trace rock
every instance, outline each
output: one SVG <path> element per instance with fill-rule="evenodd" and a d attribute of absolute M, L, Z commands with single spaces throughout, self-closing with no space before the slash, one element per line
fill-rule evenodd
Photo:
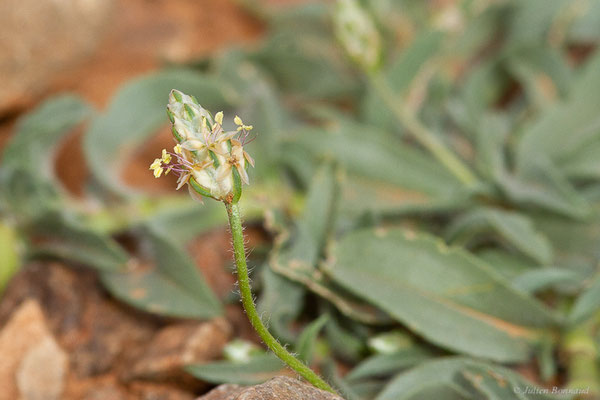
<path fill-rule="evenodd" d="M 215 388 L 205 395 L 196 400 L 228 400 L 237 399 L 242 392 L 248 388 L 235 384 L 224 384 Z"/>
<path fill-rule="evenodd" d="M 65 375 L 68 365 L 67 356 L 51 336 L 46 336 L 37 345 L 27 352 L 24 357 L 17 372 L 17 385 L 22 398 L 30 400 L 43 400 L 56 399 L 60 398 L 64 385 Z"/>
<path fill-rule="evenodd" d="M 207 322 L 197 323 L 183 323 L 169 326 L 159 331 L 147 345 L 145 350 L 133 363 L 131 368 L 127 370 L 122 378 L 126 381 L 140 379 L 164 382 L 175 382 L 195 386 L 199 383 L 183 370 L 184 366 L 195 363 L 200 363 L 214 360 L 220 356 L 223 348 L 231 336 L 231 328 L 228 322 L 221 317 Z"/>
<path fill-rule="evenodd" d="M 57 343 L 48 328 L 39 303 L 33 300 L 28 300 L 20 305 L 14 312 L 0 332 L 0 353 L 2 357 L 0 364 L 0 400 L 12 400 L 16 399 L 31 400 L 43 399 L 48 400 L 60 399 L 64 387 L 66 374 L 68 369 L 67 356 Z"/>
<path fill-rule="evenodd" d="M 130 400 L 127 387 L 119 382 L 115 374 L 110 374 L 81 379 L 73 375 L 69 377 L 63 396 L 63 400 L 103 400 L 107 399 L 114 400 Z"/>
<path fill-rule="evenodd" d="M 111 10 L 112 0 L 58 0 L 50 1 L 28 0 L 1 0 L 0 5 L 0 73 L 3 83 L 0 87 L 0 113 L 21 106 L 47 87 L 51 78 L 63 69 L 77 63 L 93 50 L 100 38 Z"/>
<path fill-rule="evenodd" d="M 196 397 L 191 392 L 207 385 L 184 372 L 182 368 L 186 364 L 213 360 L 221 355 L 222 349 L 231 336 L 231 326 L 223 317 L 205 322 L 180 322 L 145 314 L 112 299 L 103 288 L 93 270 L 55 263 L 33 263 L 20 270 L 7 286 L 0 303 L 0 331 L 1 357 L 8 353 L 7 363 L 0 357 L 0 400 L 17 399 L 18 389 L 26 387 L 33 392 L 43 386 L 35 386 L 55 375 L 55 383 L 65 384 L 60 399 L 169 400 L 190 400 Z M 69 372 L 57 373 L 65 370 L 57 366 L 69 364 Z M 54 335 L 54 345 L 48 344 L 45 338 Z M 44 375 L 34 367 L 41 365 L 48 375 Z M 52 362 L 43 362 L 52 354 L 56 354 Z M 57 355 L 61 347 L 68 354 Z M 5 382 L 17 380 L 16 373 L 19 380 L 10 386 Z M 38 399 L 33 395 L 19 400 Z M 47 369 L 47 365 L 54 365 L 51 371 Z M 42 399 L 52 399 L 56 397 L 46 396 Z M 25 339 L 27 346 L 20 343 Z"/>
<path fill-rule="evenodd" d="M 318 389 L 310 385 L 303 383 L 296 379 L 287 377 L 276 377 L 262 384 L 250 387 L 244 387 L 237 385 L 222 385 L 214 389 L 207 394 L 198 398 L 197 400 L 344 400 L 340 396 Z"/>
<path fill-rule="evenodd" d="M 0 306 L 0 325 L 11 316 L 11 312 L 27 299 L 35 299 L 39 303 L 50 329 L 61 346 L 69 355 L 72 373 L 78 378 L 99 376 L 113 370 L 121 364 L 116 361 L 130 352 L 142 351 L 159 326 L 159 322 L 151 316 L 138 312 L 111 299 L 102 288 L 93 270 L 68 267 L 59 263 L 34 263 L 21 270 L 13 279 L 5 291 Z"/>
<path fill-rule="evenodd" d="M 196 397 L 188 392 L 177 388 L 171 385 L 149 383 L 145 382 L 137 382 L 130 385 L 130 398 L 137 400 L 192 400 Z"/>
<path fill-rule="evenodd" d="M 117 385 L 103 385 L 105 386 L 92 385 L 90 381 L 90 386 L 88 390 L 82 395 L 76 394 L 71 393 L 69 399 L 94 400 L 104 400 L 108 399 L 113 400 L 127 400 L 127 395 L 125 391 Z"/>

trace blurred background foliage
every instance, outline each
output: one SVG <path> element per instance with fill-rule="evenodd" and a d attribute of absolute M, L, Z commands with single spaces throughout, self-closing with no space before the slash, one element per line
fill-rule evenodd
<path fill-rule="evenodd" d="M 20 120 L 2 154 L 0 174 L 0 289 L 21 266 L 33 259 L 59 258 L 97 270 L 107 290 L 118 299 L 150 313 L 175 317 L 204 319 L 223 314 L 223 304 L 208 286 L 185 247 L 189 240 L 224 224 L 226 214 L 215 202 L 195 203 L 185 193 L 148 191 L 126 184 L 122 178 L 132 157 L 168 123 L 164 109 L 171 87 L 195 95 L 204 107 L 252 123 L 257 137 L 247 148 L 257 162 L 242 200 L 248 226 L 260 226 L 273 239 L 268 248 L 252 253 L 253 277 L 259 307 L 274 334 L 319 369 L 349 399 L 557 399 L 557 395 L 525 393 L 528 386 L 589 389 L 590 396 L 600 396 L 600 54 L 595 51 L 600 34 L 600 0 L 478 0 L 423 2 L 400 0 L 374 0 L 361 2 L 383 39 L 381 73 L 403 110 L 426 127 L 474 171 L 475 185 L 464 185 L 408 134 L 410 128 L 391 111 L 379 92 L 344 53 L 333 32 L 331 2 L 310 2 L 281 7 L 250 0 L 240 3 L 267 28 L 263 38 L 253 46 L 229 46 L 216 54 L 184 63 L 168 63 L 159 71 L 125 83 L 102 110 L 71 94 L 51 96 Z M 278 360 L 254 347 L 244 357 L 188 367 L 195 376 L 210 382 L 257 383 L 281 370 Z M 52 164 L 57 146 L 74 128 L 83 129 L 83 153 L 91 174 L 83 196 L 73 196 L 56 177 Z M 225 302 L 239 301 L 233 293 Z"/>

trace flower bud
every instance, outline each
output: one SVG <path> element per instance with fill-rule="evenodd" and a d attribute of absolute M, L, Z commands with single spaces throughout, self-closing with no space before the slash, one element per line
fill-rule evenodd
<path fill-rule="evenodd" d="M 254 165 L 253 159 L 244 151 L 243 146 L 248 134 L 250 126 L 244 126 L 236 131 L 226 132 L 222 129 L 223 113 L 219 111 L 213 119 L 209 112 L 199 105 L 194 97 L 186 95 L 180 91 L 172 90 L 167 108 L 167 113 L 173 125 L 173 133 L 177 143 L 172 152 L 163 151 L 161 158 L 157 158 L 150 166 L 156 178 L 173 170 L 179 176 L 177 190 L 187 183 L 194 197 L 205 196 L 227 202 L 237 202 L 241 194 L 242 183 L 249 184 L 247 169 L 249 165 Z"/>
<path fill-rule="evenodd" d="M 334 16 L 334 22 L 337 37 L 352 60 L 358 64 L 364 69 L 369 72 L 375 70 L 379 65 L 381 54 L 381 37 L 371 17 L 356 0 L 338 0 L 337 6 Z"/>

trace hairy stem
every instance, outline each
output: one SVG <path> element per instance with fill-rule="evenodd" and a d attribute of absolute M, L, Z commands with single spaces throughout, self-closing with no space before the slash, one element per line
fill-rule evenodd
<path fill-rule="evenodd" d="M 285 363 L 317 388 L 336 393 L 324 380 L 302 362 L 289 353 L 269 332 L 261 320 L 255 306 L 251 290 L 246 260 L 240 211 L 237 203 L 225 203 L 227 210 L 232 237 L 234 254 L 236 265 L 240 292 L 243 305 L 250 322 L 266 345 Z"/>
<path fill-rule="evenodd" d="M 409 111 L 403 106 L 394 92 L 390 90 L 388 84 L 382 75 L 377 72 L 368 74 L 370 84 L 393 113 L 398 120 L 420 144 L 424 147 L 444 166 L 466 186 L 472 186 L 477 182 L 477 178 L 465 164 L 453 153 Z"/>

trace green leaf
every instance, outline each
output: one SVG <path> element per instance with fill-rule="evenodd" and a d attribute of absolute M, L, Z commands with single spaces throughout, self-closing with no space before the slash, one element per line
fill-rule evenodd
<path fill-rule="evenodd" d="M 332 257 L 333 261 L 326 272 L 339 284 L 385 311 L 416 333 L 436 344 L 454 351 L 504 362 L 524 361 L 528 359 L 532 349 L 532 345 L 539 337 L 538 329 L 551 328 L 562 321 L 535 299 L 513 289 L 509 283 L 484 262 L 459 248 L 448 248 L 440 241 L 430 237 L 396 229 L 375 231 L 368 229 L 351 233 L 342 238 L 335 248 Z"/>
<path fill-rule="evenodd" d="M 446 237 L 450 242 L 467 243 L 482 234 L 492 232 L 521 252 L 541 264 L 551 263 L 553 256 L 552 248 L 547 238 L 535 228 L 532 221 L 526 216 L 520 213 L 488 208 L 478 208 L 470 211 L 456 219 L 446 230 Z"/>
<path fill-rule="evenodd" d="M 295 346 L 297 355 L 298 358 L 308 364 L 312 361 L 314 353 L 316 341 L 320 332 L 328 321 L 330 316 L 328 314 L 324 314 L 306 326 L 300 335 Z"/>
<path fill-rule="evenodd" d="M 476 253 L 476 255 L 490 265 L 497 272 L 507 279 L 511 281 L 527 271 L 535 270 L 539 267 L 529 259 L 521 255 L 497 248 L 487 248 Z"/>
<path fill-rule="evenodd" d="M 574 21 L 569 28 L 569 40 L 576 43 L 587 43 L 592 42 L 600 36 L 600 2 L 596 1 L 592 1 L 574 5 L 585 8 L 581 11 L 578 18 Z"/>
<path fill-rule="evenodd" d="M 586 200 L 566 179 L 562 171 L 546 159 L 532 159 L 530 165 L 520 175 L 514 176 L 505 173 L 496 180 L 500 188 L 506 197 L 523 208 L 547 210 L 570 218 L 581 219 L 590 214 L 590 206 Z"/>
<path fill-rule="evenodd" d="M 258 313 L 268 318 L 270 331 L 284 342 L 291 343 L 293 342 L 294 335 L 288 327 L 300 313 L 304 304 L 305 289 L 302 285 L 287 278 L 275 272 L 268 266 L 261 269 L 262 289 L 257 305 Z"/>
<path fill-rule="evenodd" d="M 351 381 L 374 377 L 385 377 L 397 373 L 401 370 L 415 366 L 431 358 L 434 354 L 420 347 L 413 346 L 406 349 L 401 350 L 391 354 L 381 354 L 372 356 L 364 360 L 348 373 L 345 378 Z"/>
<path fill-rule="evenodd" d="M 508 369 L 472 359 L 461 357 L 450 357 L 437 359 L 426 363 L 405 373 L 400 374 L 387 385 L 381 393 L 377 396 L 376 400 L 406 400 L 447 399 L 532 400 L 566 399 L 572 397 L 553 394 L 544 394 L 542 389 L 524 379 L 514 372 Z M 541 394 L 527 394 L 527 391 L 541 391 Z"/>
<path fill-rule="evenodd" d="M 330 164 L 324 164 L 314 177 L 308 192 L 304 210 L 297 220 L 296 229 L 290 246 L 286 248 L 285 253 L 281 255 L 283 259 L 294 260 L 313 266 L 317 263 L 322 254 L 326 239 L 330 232 L 335 218 L 338 183 L 335 174 L 335 167 Z"/>
<path fill-rule="evenodd" d="M 581 323 L 592 316 L 600 310 L 600 276 L 598 276 L 584 292 L 577 298 L 569 316 L 569 323 L 574 324 Z"/>
<path fill-rule="evenodd" d="M 312 21 L 308 24 L 299 24 L 297 20 L 293 23 L 283 24 L 267 38 L 264 46 L 251 56 L 251 60 L 255 62 L 268 71 L 270 76 L 283 91 L 307 99 L 315 98 L 324 99 L 332 99 L 347 98 L 357 93 L 357 81 L 347 66 L 342 62 L 343 56 L 332 37 L 331 29 L 327 25 L 327 18 L 316 21 Z"/>
<path fill-rule="evenodd" d="M 476 130 L 476 160 L 479 171 L 490 179 L 495 181 L 506 171 L 505 148 L 506 142 L 511 128 L 508 120 L 505 116 L 498 114 L 485 114 L 479 118 Z"/>
<path fill-rule="evenodd" d="M 328 305 L 327 309 L 332 316 L 325 326 L 325 332 L 328 344 L 336 355 L 343 360 L 354 363 L 361 359 L 366 350 L 366 335 L 358 331 L 357 326 L 361 327 L 358 323 L 352 324 L 348 322 L 354 322 L 340 318 L 336 318 L 333 314 L 334 308 Z"/>
<path fill-rule="evenodd" d="M 349 400 L 362 400 L 361 396 L 357 393 L 354 390 L 341 376 L 338 371 L 337 365 L 336 361 L 332 358 L 326 358 L 321 365 L 321 373 L 336 392 L 340 394 L 344 399 Z"/>
<path fill-rule="evenodd" d="M 570 87 L 571 71 L 566 60 L 557 49 L 547 46 L 536 44 L 535 46 L 521 49 L 518 51 L 510 54 L 507 61 L 508 67 L 516 76 L 522 84 L 531 102 L 540 109 L 551 104 L 559 98 L 565 95 Z"/>
<path fill-rule="evenodd" d="M 600 157 L 597 156 L 600 154 L 600 137 L 588 143 L 577 150 L 568 158 L 563 165 L 564 170 L 567 175 L 568 176 L 575 179 L 594 179 L 596 180 L 600 178 Z"/>
<path fill-rule="evenodd" d="M 0 258 L 0 294 L 2 293 L 9 281 L 19 268 L 21 263 L 19 250 L 20 244 L 17 236 L 17 232 L 10 226 L 0 221 L 0 254 L 3 254 Z"/>
<path fill-rule="evenodd" d="M 588 275 L 594 272 L 600 259 L 600 248 L 598 244 L 600 240 L 600 214 L 595 213 L 585 220 L 577 221 L 558 216 L 539 213 L 531 214 L 534 220 L 535 226 L 548 237 L 551 242 L 555 255 L 555 264 L 571 269 L 578 270 Z"/>
<path fill-rule="evenodd" d="M 377 180 L 396 185 L 408 190 L 412 189 L 429 195 L 446 196 L 455 193 L 460 186 L 458 181 L 447 171 L 429 158 L 427 154 L 407 146 L 395 137 L 386 132 L 369 125 L 362 124 L 341 113 L 323 113 L 329 120 L 329 134 L 322 131 L 302 131 L 300 138 L 302 143 L 311 142 L 312 147 L 308 147 L 319 151 L 319 154 L 335 158 L 350 172 L 368 179 Z"/>
<path fill-rule="evenodd" d="M 129 258 L 128 254 L 111 238 L 87 227 L 79 221 L 73 215 L 58 211 L 53 211 L 46 214 L 34 221 L 30 233 L 36 238 L 33 246 L 34 254 L 57 257 L 70 261 L 75 261 L 102 271 L 117 271 L 124 268 Z"/>
<path fill-rule="evenodd" d="M 342 291 L 332 287 L 329 282 L 318 269 L 317 265 L 322 258 L 325 245 L 335 220 L 338 185 L 335 169 L 331 164 L 324 164 L 313 178 L 303 213 L 298 219 L 292 233 L 289 238 L 287 233 L 280 235 L 270 261 L 271 268 L 276 272 L 296 282 L 302 283 L 310 290 L 334 303 L 344 313 L 360 320 L 372 322 L 378 321 L 381 317 L 371 307 L 360 304 Z"/>
<path fill-rule="evenodd" d="M 284 366 L 283 362 L 271 353 L 254 357 L 249 362 L 244 363 L 225 361 L 219 361 L 211 363 L 186 366 L 186 371 L 200 379 L 212 383 L 219 384 L 226 383 L 244 385 L 253 385 L 262 383 L 274 377 L 280 373 Z"/>
<path fill-rule="evenodd" d="M 411 43 L 409 47 L 402 52 L 387 69 L 384 73 L 390 88 L 400 96 L 405 93 L 414 79 L 423 68 L 426 62 L 434 56 L 438 51 L 442 42 L 443 35 L 437 31 L 425 31 L 417 36 Z M 397 130 L 398 124 L 396 119 L 390 110 L 382 102 L 382 101 L 375 92 L 371 90 L 365 96 L 361 106 L 361 113 L 365 122 L 380 129 L 392 130 Z"/>
<path fill-rule="evenodd" d="M 524 273 L 513 280 L 513 287 L 529 293 L 533 293 L 550 288 L 559 288 L 568 285 L 575 288 L 579 287 L 584 277 L 579 272 L 561 268 L 538 268 Z"/>
<path fill-rule="evenodd" d="M 50 182 L 41 175 L 35 173 L 27 168 L 18 167 L 15 169 L 3 167 L 0 170 L 0 206 L 2 210 L 9 214 L 20 222 L 26 224 L 38 217 L 56 209 L 59 205 L 62 199 L 57 186 Z"/>
<path fill-rule="evenodd" d="M 398 139 L 372 126 L 361 124 L 338 113 L 328 113 L 320 112 L 328 121 L 329 132 L 313 128 L 305 128 L 297 130 L 293 143 L 305 149 L 317 159 L 335 159 L 348 173 L 347 184 L 343 184 L 342 208 L 361 211 L 374 210 L 391 212 L 413 207 L 448 207 L 460 197 L 464 205 L 464 196 L 461 197 L 459 182 L 437 163 L 433 161 L 424 153 L 401 143 Z"/>
<path fill-rule="evenodd" d="M 226 213 L 221 209 L 221 205 L 218 202 L 206 201 L 203 205 L 193 200 L 183 202 L 178 198 L 171 204 L 164 204 L 160 205 L 161 209 L 154 212 L 154 214 L 143 220 L 141 224 L 146 226 L 156 231 L 161 232 L 166 236 L 179 243 L 185 243 L 201 234 L 217 227 L 224 226 L 227 222 Z"/>
<path fill-rule="evenodd" d="M 526 129 L 522 136 L 517 149 L 517 166 L 521 173 L 538 159 L 547 157 L 555 163 L 561 165 L 569 160 L 572 155 L 599 137 L 600 133 L 600 116 L 597 111 L 596 104 L 600 103 L 600 52 L 585 64 L 584 70 L 573 85 L 566 100 L 549 108 L 530 126 Z"/>
<path fill-rule="evenodd" d="M 140 263 L 132 265 L 130 270 L 102 273 L 102 280 L 106 287 L 115 297 L 147 312 L 176 317 L 206 319 L 221 315 L 223 311 L 219 302 L 204 280 L 194 263 L 183 249 L 162 235 L 152 230 L 145 231 L 147 249 L 151 251 L 153 263 Z"/>
<path fill-rule="evenodd" d="M 508 37 L 506 46 L 510 48 L 520 48 L 524 47 L 535 46 L 545 42 L 545 37 L 553 21 L 568 1 L 569 0 L 529 0 L 525 2 L 515 2 L 511 8 L 508 20 Z"/>
<path fill-rule="evenodd" d="M 11 139 L 3 152 L 2 165 L 0 169 L 0 200 L 9 213 L 25 223 L 51 210 L 60 200 L 59 184 L 54 177 L 54 169 L 52 164 L 54 152 L 61 139 L 75 127 L 91 115 L 91 108 L 78 97 L 66 95 L 53 98 L 43 103 L 19 121 L 15 134 Z"/>
<path fill-rule="evenodd" d="M 244 121 L 251 121 L 253 126 L 252 135 L 253 139 L 248 148 L 251 153 L 253 149 L 259 150 L 254 152 L 256 164 L 249 172 L 252 181 L 254 176 L 261 178 L 266 177 L 277 177 L 280 171 L 272 166 L 282 158 L 280 143 L 283 135 L 290 123 L 289 112 L 282 106 L 282 100 L 268 80 L 254 69 L 250 69 L 243 75 L 246 81 L 243 102 L 238 108 L 238 112 Z"/>
<path fill-rule="evenodd" d="M 52 158 L 54 149 L 59 143 L 61 138 L 70 132 L 74 127 L 82 122 L 91 115 L 92 111 L 90 107 L 78 97 L 70 95 L 64 95 L 47 100 L 19 121 L 14 135 L 4 150 L 2 160 L 3 168 L 16 168 L 23 169 L 41 176 L 49 180 L 53 178 Z"/>
<path fill-rule="evenodd" d="M 114 97 L 105 112 L 93 121 L 84 138 L 84 152 L 92 174 L 105 188 L 117 193 L 127 192 L 118 179 L 119 171 L 124 161 L 124 157 L 137 148 L 162 126 L 168 123 L 165 111 L 169 93 L 172 88 L 183 89 L 191 95 L 195 95 L 199 102 L 207 109 L 220 109 L 228 106 L 232 101 L 224 97 L 222 89 L 224 85 L 216 79 L 185 70 L 172 70 L 157 73 L 134 80 L 123 86 Z"/>
<path fill-rule="evenodd" d="M 488 136 L 493 134 L 493 132 L 487 132 L 484 125 L 483 118 L 489 115 L 490 107 L 496 102 L 502 94 L 506 84 L 506 78 L 500 73 L 501 67 L 498 58 L 494 57 L 472 67 L 472 71 L 465 77 L 465 82 L 459 88 L 459 98 L 451 100 L 449 110 L 455 122 L 468 134 L 472 136 L 477 133 L 481 136 Z"/>

